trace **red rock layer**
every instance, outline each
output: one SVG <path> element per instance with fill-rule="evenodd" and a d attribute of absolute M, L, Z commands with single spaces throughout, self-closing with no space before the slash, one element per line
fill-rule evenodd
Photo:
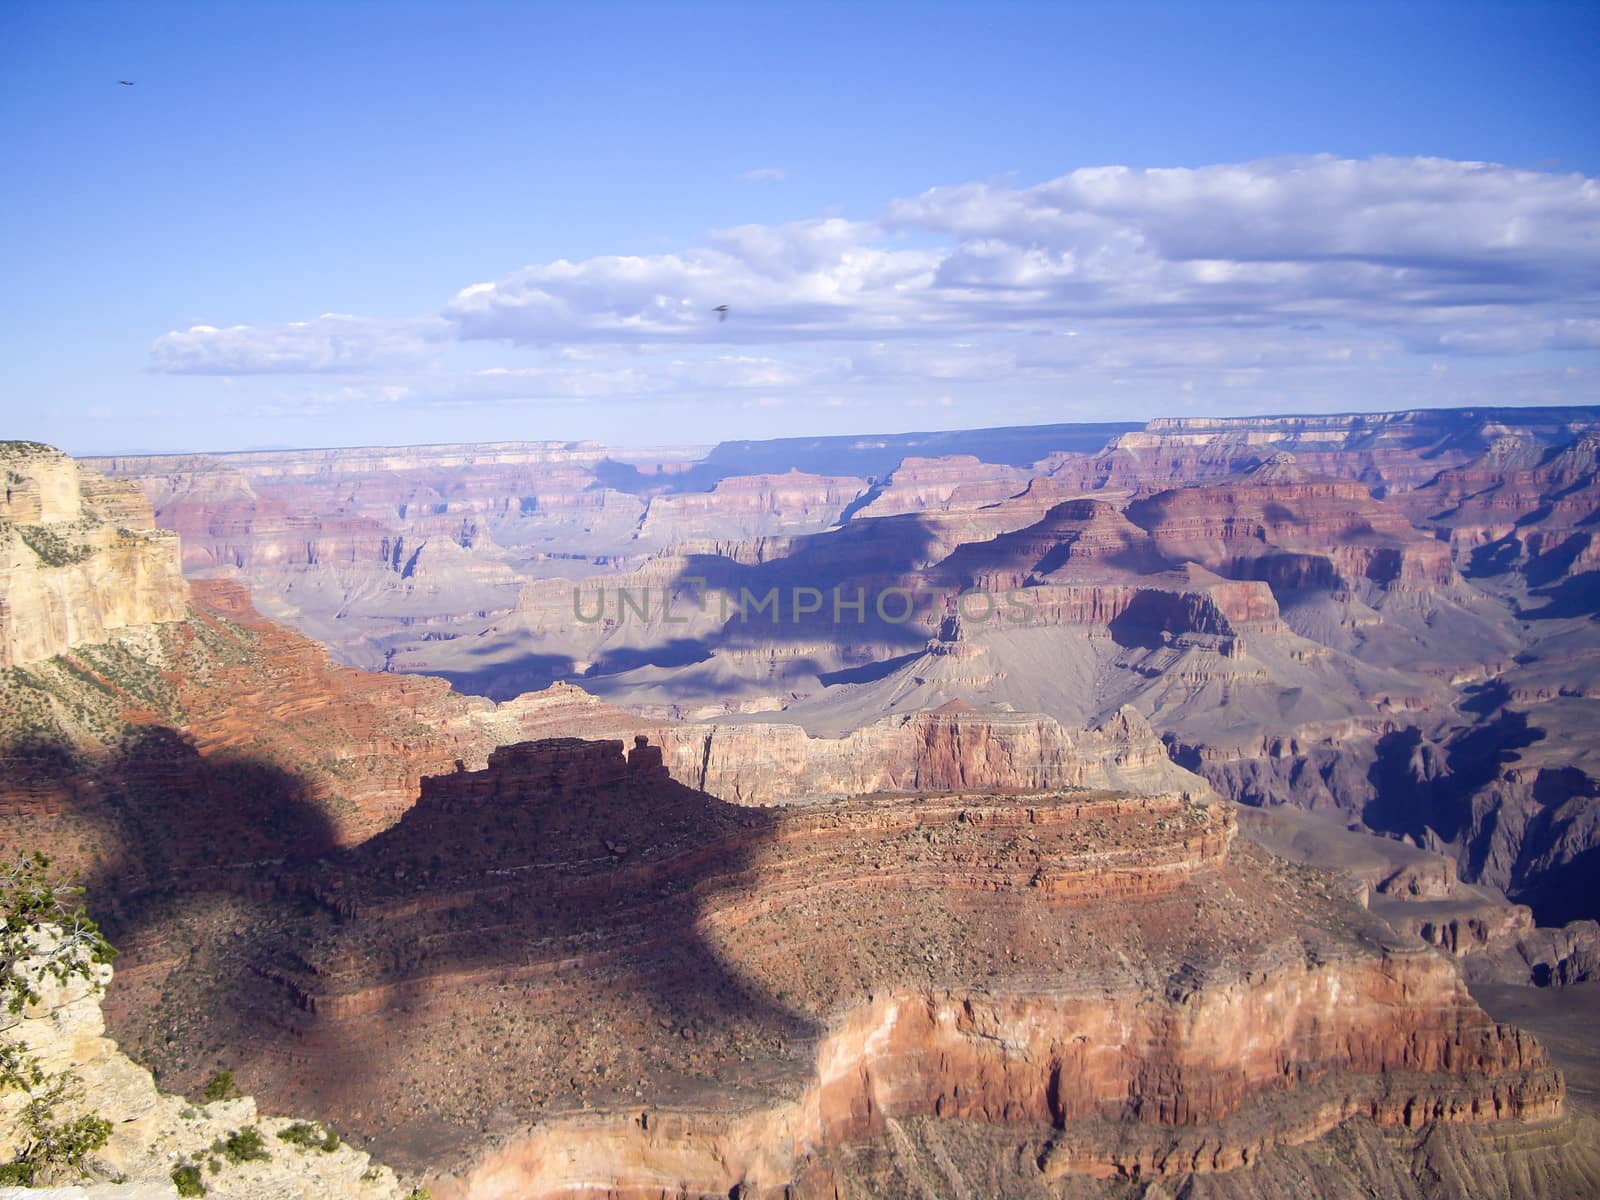
<path fill-rule="evenodd" d="M 937 458 L 908 457 L 873 491 L 871 499 L 857 514 L 864 518 L 948 508 L 974 508 L 1003 501 L 1025 487 L 1029 475 L 1023 470 L 982 462 L 974 456 L 956 455 Z"/>
<path fill-rule="evenodd" d="M 1444 472 L 1406 499 L 1413 518 L 1441 529 L 1461 556 L 1502 541 L 1517 559 L 1528 558 L 1535 567 L 1544 559 L 1561 574 L 1600 567 L 1600 540 L 1592 527 L 1600 510 L 1600 434 L 1589 433 L 1552 452 L 1526 439 L 1506 438 L 1494 444 L 1484 456 L 1470 463 Z"/>
<path fill-rule="evenodd" d="M 1286 455 L 1279 455 L 1236 482 L 1197 485 L 1163 492 L 1128 506 L 1128 520 L 1147 530 L 1156 549 L 1168 559 L 1197 562 L 1231 578 L 1260 578 L 1279 587 L 1349 588 L 1364 582 L 1391 589 L 1420 591 L 1451 586 L 1455 578 L 1448 547 L 1414 529 L 1400 509 L 1373 499 L 1363 483 L 1309 477 Z"/>

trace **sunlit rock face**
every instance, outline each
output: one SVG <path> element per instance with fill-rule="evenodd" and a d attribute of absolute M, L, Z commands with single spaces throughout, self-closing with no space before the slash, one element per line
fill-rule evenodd
<path fill-rule="evenodd" d="M 96 966 L 91 976 L 58 978 L 43 966 L 42 958 L 24 959 L 16 968 L 29 982 L 35 997 L 16 1012 L 0 1011 L 0 1042 L 53 1076 L 74 1075 L 79 1083 L 54 1110 L 57 1121 L 92 1114 L 111 1124 L 107 1142 L 89 1155 L 83 1171 L 59 1171 L 54 1178 L 38 1180 L 40 1189 L 0 1188 L 0 1194 L 91 1200 L 163 1200 L 177 1196 L 172 1177 L 176 1165 L 218 1163 L 215 1171 L 200 1166 L 207 1194 L 222 1200 L 258 1200 L 266 1195 L 290 1200 L 397 1200 L 411 1191 L 401 1187 L 393 1172 L 356 1148 L 338 1141 L 325 1148 L 291 1144 L 275 1135 L 296 1125 L 294 1118 L 262 1115 L 252 1097 L 239 1095 L 205 1104 L 159 1090 L 150 1072 L 126 1056 L 106 1033 L 99 995 L 114 977 L 110 966 Z M 20 1114 L 27 1097 L 10 1087 L 0 1095 L 0 1153 L 8 1162 L 25 1137 Z M 257 1160 L 235 1163 L 218 1154 L 214 1144 L 247 1126 L 262 1133 L 267 1152 Z M 44 926 L 35 941 L 42 956 L 56 945 L 59 928 Z"/>
<path fill-rule="evenodd" d="M 3 500 L 0 504 L 0 668 L 22 665 L 50 658 L 80 645 L 103 643 L 113 630 L 183 619 L 186 596 L 180 569 L 178 540 L 168 532 L 156 530 L 149 502 L 125 481 L 109 481 L 52 448 L 32 443 L 0 442 L 0 471 L 4 472 Z"/>
<path fill-rule="evenodd" d="M 982 788 L 1005 792 L 1057 787 L 1121 788 L 1146 792 L 1208 790 L 1203 781 L 1173 764 L 1147 724 L 1131 710 L 1093 730 L 1069 730 L 1050 718 L 1032 714 L 979 709 L 953 701 L 939 709 L 883 718 L 839 738 L 810 737 L 800 726 L 776 723 L 722 724 L 687 723 L 651 730 L 664 747 L 673 778 L 738 803 L 768 804 L 830 799 L 877 792 L 914 792 Z"/>

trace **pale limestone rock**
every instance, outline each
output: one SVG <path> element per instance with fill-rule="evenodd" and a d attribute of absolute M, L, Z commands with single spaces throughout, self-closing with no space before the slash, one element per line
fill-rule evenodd
<path fill-rule="evenodd" d="M 95 1180 L 54 1189 L 0 1189 L 0 1196 L 32 1199 L 46 1194 L 91 1200 L 152 1200 L 176 1195 L 170 1173 L 182 1162 L 201 1164 L 210 1200 L 395 1200 L 405 1194 L 391 1170 L 372 1162 L 367 1154 L 343 1143 L 333 1152 L 297 1147 L 275 1136 L 294 1122 L 292 1118 L 260 1116 L 251 1097 L 201 1104 L 159 1092 L 150 1073 L 126 1057 L 105 1033 L 98 992 L 111 980 L 110 966 L 97 967 L 93 983 L 76 977 L 64 983 L 31 970 L 39 999 L 17 1014 L 0 1015 L 0 1041 L 18 1043 L 49 1072 L 72 1071 L 83 1082 L 80 1111 L 94 1113 L 113 1123 L 109 1142 L 88 1161 Z M 209 1150 L 214 1142 L 252 1124 L 262 1132 L 269 1158 L 232 1165 Z M 8 1160 L 16 1151 L 16 1116 L 23 1103 L 20 1092 L 0 1094 L 0 1161 Z M 50 950 L 55 935 L 47 928 L 37 938 L 42 953 Z M 222 1161 L 219 1173 L 208 1170 L 211 1157 Z"/>
<path fill-rule="evenodd" d="M 80 645 L 103 643 L 114 630 L 184 619 L 188 596 L 181 573 L 178 537 L 156 529 L 148 501 L 80 466 L 61 452 L 32 443 L 0 442 L 0 649 L 0 668 L 44 660 Z"/>
<path fill-rule="evenodd" d="M 145 1181 L 125 1184 L 107 1183 L 26 1189 L 22 1188 L 0 1188 L 0 1200 L 174 1200 L 178 1194 L 172 1182 Z"/>

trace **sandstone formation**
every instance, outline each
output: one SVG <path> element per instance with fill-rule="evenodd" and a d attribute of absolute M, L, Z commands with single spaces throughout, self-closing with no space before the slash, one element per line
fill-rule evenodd
<path fill-rule="evenodd" d="M 1439 470 L 1472 460 L 1496 438 L 1510 434 L 1528 437 L 1546 445 L 1568 441 L 1576 431 L 1596 428 L 1597 414 L 1593 408 L 1528 408 L 1420 410 L 1364 414 L 1292 415 L 1243 418 L 1159 418 L 1148 423 L 1142 431 L 1116 436 L 1091 466 L 1067 468 L 1101 481 L 1129 484 L 1167 484 L 1232 474 L 1249 469 L 1279 451 L 1291 453 L 1315 474 L 1358 479 L 1384 491 L 1402 492 L 1429 482 Z"/>
<path fill-rule="evenodd" d="M 955 455 L 939 458 L 908 457 L 881 483 L 874 486 L 853 515 L 876 517 L 948 508 L 968 508 L 1004 501 L 1023 488 L 1030 478 L 1026 471 L 982 462 L 972 455 Z"/>
<path fill-rule="evenodd" d="M 669 546 L 690 538 L 747 539 L 795 530 L 812 531 L 829 528 L 865 490 L 864 481 L 850 477 L 825 477 L 792 471 L 782 475 L 739 476 L 720 481 L 710 492 L 658 495 L 650 499 L 634 536 L 652 546 Z"/>
<path fill-rule="evenodd" d="M 1476 574 L 1500 574 L 1517 565 L 1536 585 L 1584 571 L 1600 570 L 1600 544 L 1591 528 L 1600 506 L 1600 433 L 1588 432 L 1562 447 L 1546 448 L 1528 438 L 1504 437 L 1492 444 L 1483 456 L 1463 466 L 1444 471 L 1409 497 L 1406 505 L 1416 519 L 1447 535 L 1453 552 Z"/>
<path fill-rule="evenodd" d="M 990 710 L 952 702 L 937 709 L 884 718 L 837 738 L 811 737 L 800 726 L 770 722 L 735 724 L 679 724 L 652 730 L 674 779 L 735 803 L 776 804 L 886 792 L 918 792 L 981 789 L 1001 792 L 1080 787 L 1126 789 L 1144 792 L 1206 790 L 1202 781 L 1172 763 L 1148 725 L 1131 708 L 1098 729 L 1073 732 L 1044 715 Z"/>
<path fill-rule="evenodd" d="M 82 645 L 103 643 L 112 631 L 130 626 L 180 620 L 184 612 L 184 588 L 179 566 L 177 538 L 155 529 L 149 505 L 126 485 L 103 479 L 54 449 L 33 443 L 0 442 L 0 468 L 5 472 L 4 499 L 0 506 L 0 669 L 44 660 Z"/>
<path fill-rule="evenodd" d="M 1094 448 L 1056 428 L 1031 460 L 994 452 L 994 431 L 973 433 L 968 447 L 932 439 L 831 446 L 841 467 L 821 467 L 822 442 L 732 443 L 697 460 L 620 463 L 597 446 L 499 445 L 111 462 L 154 494 L 162 523 L 196 531 L 190 570 L 234 574 L 249 582 L 267 616 L 299 625 L 349 663 L 437 675 L 500 702 L 568 680 L 645 719 L 781 723 L 832 736 L 955 701 L 1044 715 L 1071 731 L 1098 726 L 1131 705 L 1177 761 L 1234 799 L 1334 809 L 1452 856 L 1466 877 L 1510 892 L 1556 923 L 1600 912 L 1577 859 L 1595 843 L 1597 784 L 1585 768 L 1596 714 L 1584 664 L 1595 655 L 1594 410 L 1529 408 L 1157 421 Z M 903 590 L 912 593 L 903 619 L 887 619 L 875 601 Z M 1509 734 L 1521 762 L 1488 762 L 1483 749 Z"/>

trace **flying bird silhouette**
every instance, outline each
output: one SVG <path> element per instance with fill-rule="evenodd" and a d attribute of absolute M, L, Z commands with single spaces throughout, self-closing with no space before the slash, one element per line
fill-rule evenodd
<path fill-rule="evenodd" d="M 719 323 L 726 320 L 729 312 L 729 305 L 723 304 L 712 309 L 718 314 Z"/>
<path fill-rule="evenodd" d="M 123 86 L 134 86 L 136 81 L 123 80 L 118 80 L 119 84 Z"/>

